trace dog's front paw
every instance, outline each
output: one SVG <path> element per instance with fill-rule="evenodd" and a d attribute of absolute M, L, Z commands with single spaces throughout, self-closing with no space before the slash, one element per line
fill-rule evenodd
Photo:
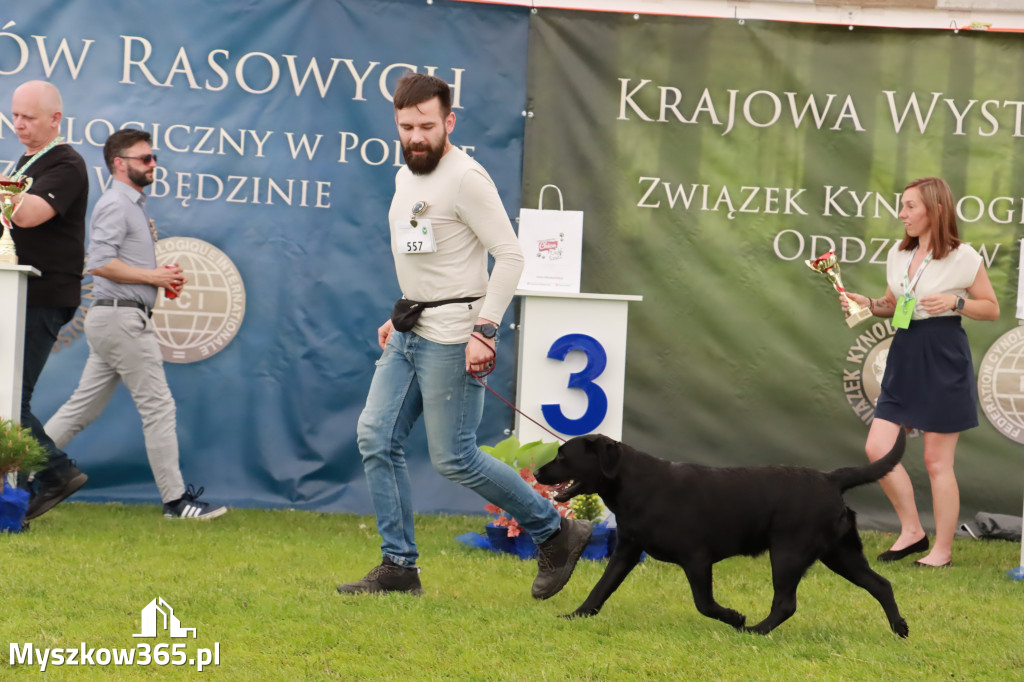
<path fill-rule="evenodd" d="M 587 610 L 582 609 L 578 609 L 571 613 L 558 616 L 559 618 L 566 619 L 582 618 L 591 617 L 597 615 L 598 611 L 594 610 L 587 609 Z"/>
<path fill-rule="evenodd" d="M 743 630 L 745 627 L 746 619 L 745 615 L 742 614 L 733 610 L 727 610 L 727 612 L 721 620 L 732 626 L 738 630 Z"/>
<path fill-rule="evenodd" d="M 907 638 L 909 635 L 909 628 L 907 622 L 901 618 L 891 624 L 892 629 L 896 634 L 902 638 Z"/>

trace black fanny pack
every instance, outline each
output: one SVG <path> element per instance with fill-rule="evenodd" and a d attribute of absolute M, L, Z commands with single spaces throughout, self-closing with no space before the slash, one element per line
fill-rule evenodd
<path fill-rule="evenodd" d="M 424 309 L 436 307 L 443 305 L 457 303 L 470 303 L 478 300 L 482 296 L 473 296 L 429 302 L 419 302 L 410 300 L 403 297 L 396 301 L 391 314 L 391 320 L 396 330 L 402 332 L 407 332 L 412 330 Z"/>

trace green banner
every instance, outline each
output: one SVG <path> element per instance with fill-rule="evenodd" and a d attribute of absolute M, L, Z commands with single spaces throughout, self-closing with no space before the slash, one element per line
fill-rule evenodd
<path fill-rule="evenodd" d="M 834 248 L 847 289 L 878 298 L 885 292 L 885 253 L 904 233 L 897 217 L 903 186 L 921 176 L 942 176 L 956 195 L 961 237 L 983 254 L 1003 312 L 998 322 L 965 321 L 979 375 L 980 427 L 962 434 L 956 457 L 965 521 L 979 510 L 1019 514 L 1024 420 L 1024 340 L 1015 332 L 1019 247 L 1024 221 L 1024 54 L 1018 36 L 971 32 L 903 30 L 542 10 L 531 18 L 523 205 L 534 208 L 541 187 L 551 183 L 561 188 L 567 209 L 584 211 L 582 292 L 643 295 L 630 311 L 623 440 L 660 457 L 719 465 L 779 463 L 828 469 L 865 462 L 864 445 L 893 328 L 876 317 L 850 330 L 828 279 L 805 266 L 805 261 Z M 894 515 L 878 486 L 850 494 L 868 525 L 891 525 Z M 919 438 L 912 440 L 905 458 L 923 516 L 930 517 L 929 487 Z"/>

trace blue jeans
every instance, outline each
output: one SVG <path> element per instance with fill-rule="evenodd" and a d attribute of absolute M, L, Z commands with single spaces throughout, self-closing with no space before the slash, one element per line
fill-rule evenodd
<path fill-rule="evenodd" d="M 483 413 L 484 387 L 465 371 L 465 344 L 440 344 L 429 341 L 411 332 L 394 332 L 376 366 L 365 407 L 359 419 L 357 430 L 358 443 L 382 541 L 382 555 L 403 566 L 414 566 L 418 556 L 414 535 L 411 489 L 403 443 L 422 412 L 426 429 L 429 455 L 433 466 L 441 475 L 472 490 L 509 513 L 540 543 L 559 529 L 560 517 L 553 504 L 530 487 L 514 469 L 481 451 L 476 443 L 476 432 Z"/>
<path fill-rule="evenodd" d="M 76 309 L 72 307 L 56 307 L 31 305 L 26 307 L 24 354 L 22 384 L 21 425 L 27 427 L 48 453 L 47 470 L 61 466 L 67 462 L 67 455 L 57 447 L 44 430 L 43 425 L 31 411 L 30 405 L 36 384 L 57 340 L 61 327 L 72 319 Z"/>

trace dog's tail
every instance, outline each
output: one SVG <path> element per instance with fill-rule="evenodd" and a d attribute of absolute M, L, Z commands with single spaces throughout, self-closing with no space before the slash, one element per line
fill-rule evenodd
<path fill-rule="evenodd" d="M 881 458 L 865 466 L 840 468 L 828 473 L 827 477 L 842 491 L 861 485 L 879 480 L 891 471 L 901 460 L 905 450 L 906 436 L 906 429 L 900 428 L 896 442 L 888 454 Z"/>

